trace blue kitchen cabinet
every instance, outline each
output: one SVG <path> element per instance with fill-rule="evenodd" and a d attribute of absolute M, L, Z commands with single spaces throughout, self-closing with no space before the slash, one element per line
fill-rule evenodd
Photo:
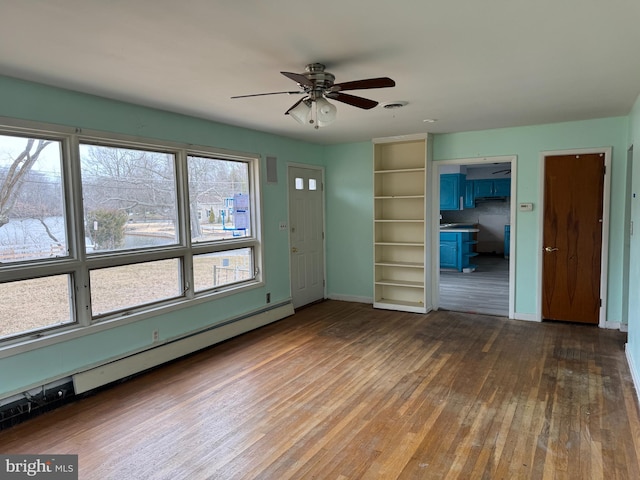
<path fill-rule="evenodd" d="M 440 210 L 460 210 L 460 197 L 464 190 L 464 183 L 466 176 L 461 174 L 442 174 L 440 177 Z"/>
<path fill-rule="evenodd" d="M 511 179 L 506 179 L 488 179 L 474 180 L 474 194 L 475 198 L 510 197 L 511 189 Z"/>
<path fill-rule="evenodd" d="M 440 268 L 453 268 L 461 272 L 465 268 L 476 268 L 476 265 L 470 264 L 470 259 L 478 254 L 473 251 L 473 246 L 478 242 L 473 239 L 473 232 L 445 232 L 441 231 L 440 236 Z"/>
<path fill-rule="evenodd" d="M 443 240 L 441 233 L 440 250 L 440 268 L 457 268 L 457 254 L 458 244 L 457 240 Z"/>
<path fill-rule="evenodd" d="M 474 180 L 474 198 L 482 198 L 491 197 L 493 193 L 493 180 Z"/>
<path fill-rule="evenodd" d="M 500 197 L 509 197 L 511 194 L 511 179 L 497 179 L 493 181 L 494 195 Z"/>
<path fill-rule="evenodd" d="M 471 208 L 475 208 L 474 182 L 473 180 L 465 180 L 464 205 L 465 209 Z"/>

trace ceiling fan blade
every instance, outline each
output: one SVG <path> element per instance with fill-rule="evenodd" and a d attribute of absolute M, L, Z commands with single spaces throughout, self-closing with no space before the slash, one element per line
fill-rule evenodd
<path fill-rule="evenodd" d="M 306 96 L 298 101 L 288 109 L 285 113 L 285 115 L 288 115 L 290 111 L 294 109 L 296 107 L 306 99 Z"/>
<path fill-rule="evenodd" d="M 334 92 L 349 90 L 380 88 L 392 87 L 395 86 L 395 81 L 387 77 L 381 77 L 377 78 L 365 79 L 362 80 L 347 82 L 336 84 L 333 85 L 330 90 Z"/>
<path fill-rule="evenodd" d="M 338 92 L 331 92 L 327 94 L 326 93 L 326 97 L 360 108 L 365 109 L 371 109 L 378 105 L 378 102 L 365 98 L 347 94 Z"/>
<path fill-rule="evenodd" d="M 280 92 L 275 92 L 265 93 L 253 94 L 234 96 L 231 97 L 231 99 L 242 98 L 261 96 L 271 95 L 284 94 L 290 94 L 288 95 L 297 94 L 303 94 L 306 92 L 300 91 L 282 91 Z"/>
<path fill-rule="evenodd" d="M 312 87 L 314 86 L 313 82 L 305 76 L 306 75 L 296 73 L 288 72 L 280 72 L 281 74 L 301 85 Z"/>

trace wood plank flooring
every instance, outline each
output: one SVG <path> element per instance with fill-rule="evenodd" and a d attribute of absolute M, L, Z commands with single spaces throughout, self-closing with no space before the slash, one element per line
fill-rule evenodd
<path fill-rule="evenodd" d="M 440 285 L 439 292 L 441 309 L 463 312 L 485 314 L 509 317 L 509 260 L 498 256 L 480 255 L 472 258 L 473 263 L 477 265 L 477 269 L 471 273 L 463 273 L 456 270 L 440 269 Z"/>
<path fill-rule="evenodd" d="M 639 479 L 640 424 L 637 401 L 624 355 L 625 334 L 582 325 L 525 322 L 478 315 L 441 311 L 424 315 L 375 310 L 370 305 L 329 301 L 303 309 L 293 316 L 152 371 L 0 433 L 1 453 L 78 454 L 81 480 L 202 479 L 624 479 Z"/>

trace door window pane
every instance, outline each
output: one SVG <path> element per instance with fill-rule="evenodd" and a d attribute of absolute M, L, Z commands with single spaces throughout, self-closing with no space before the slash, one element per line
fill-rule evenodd
<path fill-rule="evenodd" d="M 44 139 L 0 135 L 0 262 L 6 263 L 68 256 L 68 252 L 61 168 L 62 149 L 59 141 Z"/>
<path fill-rule="evenodd" d="M 174 155 L 161 152 L 84 144 L 80 146 L 82 184 L 84 203 L 85 234 L 88 253 L 134 249 L 176 244 L 178 240 L 176 210 L 176 188 Z"/>
<path fill-rule="evenodd" d="M 212 158 L 189 156 L 188 161 L 190 222 L 191 240 L 195 243 L 247 237 L 252 235 L 251 228 L 249 185 L 249 166 L 247 162 L 224 160 Z"/>
<path fill-rule="evenodd" d="M 34 331 L 61 325 L 73 323 L 71 300 L 70 275 L 56 275 L 47 277 L 4 283 L 0 284 L 0 338 L 28 333 Z"/>
<path fill-rule="evenodd" d="M 182 292 L 180 277 L 180 263 L 178 259 L 165 260 L 92 270 L 90 276 L 92 316 L 99 316 L 112 312 L 180 296 Z"/>

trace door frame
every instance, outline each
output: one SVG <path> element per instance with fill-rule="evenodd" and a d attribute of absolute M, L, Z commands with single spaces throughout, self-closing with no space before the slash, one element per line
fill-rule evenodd
<path fill-rule="evenodd" d="M 290 190 L 291 168 L 300 168 L 319 171 L 321 175 L 321 186 L 322 228 L 323 235 L 322 242 L 322 246 L 323 260 L 322 264 L 323 292 L 323 298 L 327 299 L 326 263 L 327 259 L 326 250 L 326 218 L 325 177 L 325 171 L 324 167 L 320 166 L 294 162 L 287 162 L 287 177 L 286 181 L 287 203 L 287 254 L 289 278 L 289 296 L 293 305 L 292 273 L 291 252 L 291 231 Z"/>
<path fill-rule="evenodd" d="M 517 252 L 516 247 L 517 230 L 516 217 L 517 173 L 517 155 L 507 155 L 505 156 L 479 157 L 432 161 L 433 166 L 431 178 L 432 201 L 431 244 L 431 256 L 432 262 L 431 267 L 432 277 L 435 281 L 431 284 L 431 298 L 434 311 L 439 309 L 440 265 L 439 239 L 440 231 L 440 223 L 439 219 L 440 211 L 440 184 L 439 180 L 440 172 L 440 166 L 447 165 L 475 165 L 501 163 L 510 163 L 511 169 L 510 223 L 512 226 L 510 234 L 509 281 L 509 311 L 508 318 L 515 319 L 515 279 Z"/>
<path fill-rule="evenodd" d="M 544 207 L 545 156 L 594 154 L 603 153 L 605 161 L 605 171 L 603 189 L 603 212 L 601 258 L 600 293 L 601 303 L 598 327 L 607 328 L 608 258 L 609 246 L 610 212 L 611 167 L 612 157 L 612 147 L 600 147 L 598 148 L 591 148 L 545 151 L 540 151 L 539 164 L 540 173 L 539 178 L 540 205 L 538 209 L 538 246 L 536 254 L 538 262 L 538 286 L 536 294 L 536 320 L 542 322 L 543 257 L 542 252 L 543 247 Z"/>

